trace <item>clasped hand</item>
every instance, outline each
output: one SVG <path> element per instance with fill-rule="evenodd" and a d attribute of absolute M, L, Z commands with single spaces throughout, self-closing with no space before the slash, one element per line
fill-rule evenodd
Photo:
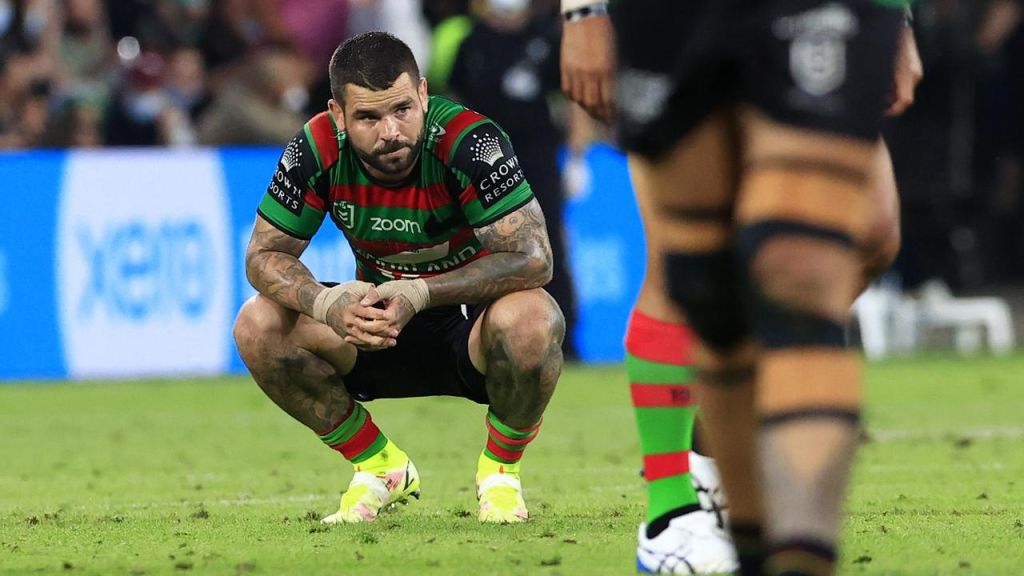
<path fill-rule="evenodd" d="M 417 312 L 409 298 L 403 293 L 401 281 L 391 281 L 376 287 L 367 282 L 354 282 L 345 284 L 345 291 L 327 313 L 326 323 L 347 342 L 364 351 L 373 351 L 394 347 L 397 343 L 397 338 L 401 331 Z"/>

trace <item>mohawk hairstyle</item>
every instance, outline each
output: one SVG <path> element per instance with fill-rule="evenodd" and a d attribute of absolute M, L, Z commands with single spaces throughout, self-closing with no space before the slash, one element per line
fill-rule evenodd
<path fill-rule="evenodd" d="M 333 53 L 329 67 L 329 75 L 332 97 L 340 103 L 344 103 L 344 88 L 347 83 L 377 91 L 388 89 L 403 72 L 409 73 L 411 80 L 415 83 L 419 78 L 419 70 L 414 56 L 408 46 L 398 38 L 386 32 L 370 31 L 347 39 Z"/>

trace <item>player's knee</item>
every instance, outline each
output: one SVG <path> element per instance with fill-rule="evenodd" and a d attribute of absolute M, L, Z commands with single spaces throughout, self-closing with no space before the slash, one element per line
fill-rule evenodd
<path fill-rule="evenodd" d="M 755 334 L 766 349 L 809 347 L 842 347 L 846 341 L 842 319 L 852 297 L 856 275 L 855 260 L 850 250 L 837 244 L 796 236 L 780 236 L 763 241 L 749 259 L 749 269 L 754 297 Z"/>
<path fill-rule="evenodd" d="M 731 252 L 723 250 L 709 253 L 678 253 L 666 255 L 665 263 L 667 292 L 669 296 L 685 313 L 688 321 L 703 342 L 715 351 L 732 351 L 749 336 L 749 326 L 741 300 L 741 279 Z"/>
<path fill-rule="evenodd" d="M 260 347 L 260 343 L 278 337 L 283 331 L 284 327 L 277 305 L 264 296 L 260 295 L 255 295 L 245 302 L 241 308 L 236 318 L 233 329 L 233 334 L 236 345 L 242 357 L 248 361 Z"/>
<path fill-rule="evenodd" d="M 875 161 L 867 192 L 871 204 L 870 221 L 862 247 L 864 279 L 866 284 L 892 264 L 898 253 L 901 241 L 900 228 L 900 210 L 898 189 L 888 148 L 882 141 L 878 147 Z"/>
<path fill-rule="evenodd" d="M 532 369 L 547 360 L 554 350 L 560 350 L 565 334 L 565 322 L 562 312 L 552 297 L 543 289 L 536 289 L 509 294 L 492 304 L 487 316 L 487 327 L 493 340 L 500 339 L 502 348 L 513 363 L 527 370 Z"/>
<path fill-rule="evenodd" d="M 833 254 L 837 254 L 839 250 L 830 250 L 828 246 L 815 247 L 811 245 L 815 242 L 793 237 L 780 237 L 766 241 L 753 255 L 749 264 L 750 279 L 756 289 L 770 299 L 787 303 L 816 307 L 816 301 L 822 299 L 822 295 L 840 288 L 839 281 L 842 279 L 835 274 L 836 265 L 830 258 Z"/>
<path fill-rule="evenodd" d="M 895 214 L 887 214 L 876 219 L 869 231 L 862 253 L 863 257 L 863 268 L 865 279 L 868 283 L 888 268 L 895 260 L 901 247 L 901 235 L 898 218 Z"/>

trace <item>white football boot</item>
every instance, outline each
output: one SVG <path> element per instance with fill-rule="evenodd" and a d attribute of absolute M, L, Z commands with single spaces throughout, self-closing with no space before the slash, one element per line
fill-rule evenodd
<path fill-rule="evenodd" d="M 692 574 L 696 575 L 731 574 L 739 568 L 736 552 L 728 535 L 717 523 L 716 517 L 708 511 L 699 510 L 671 519 L 668 527 L 654 538 L 647 538 L 646 524 L 641 524 L 638 532 L 637 565 L 638 572 L 648 574 Z"/>
<path fill-rule="evenodd" d="M 717 467 L 713 459 L 691 451 L 689 464 L 692 483 L 696 491 L 701 508 L 709 512 L 715 516 L 718 526 L 724 530 L 728 531 L 728 508 L 726 496 Z"/>

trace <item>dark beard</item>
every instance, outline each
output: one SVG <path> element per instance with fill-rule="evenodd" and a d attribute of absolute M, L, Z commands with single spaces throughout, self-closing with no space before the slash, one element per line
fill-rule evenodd
<path fill-rule="evenodd" d="M 386 149 L 379 153 L 373 152 L 369 153 L 353 148 L 359 158 L 363 163 L 384 174 L 399 174 L 407 170 L 417 162 L 422 151 L 423 143 L 425 139 L 425 123 L 415 142 L 411 146 L 411 152 L 408 157 L 407 161 L 396 167 L 393 165 L 386 164 L 379 159 L 378 156 L 402 149 L 404 146 L 397 148 Z"/>

